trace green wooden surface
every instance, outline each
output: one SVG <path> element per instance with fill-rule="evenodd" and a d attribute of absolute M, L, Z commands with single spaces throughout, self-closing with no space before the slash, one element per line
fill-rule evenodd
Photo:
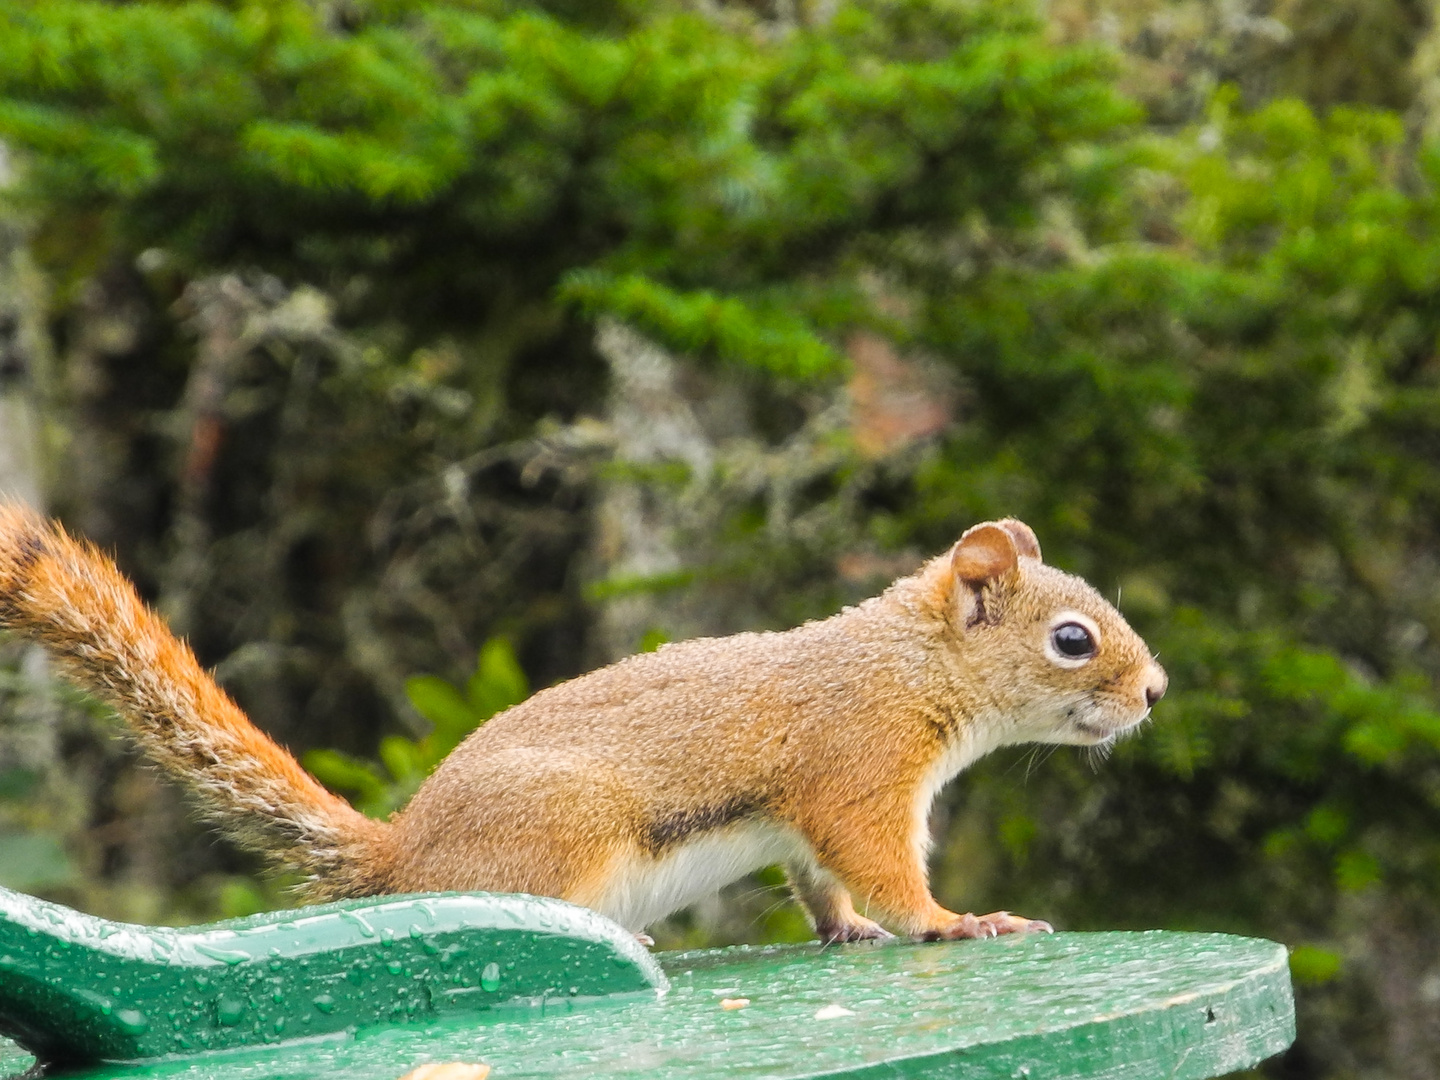
<path fill-rule="evenodd" d="M 651 999 L 666 982 L 656 963 L 628 932 L 597 914 L 559 901 L 520 896 L 455 894 L 348 901 L 185 929 L 153 928 L 114 923 L 6 890 L 0 890 L 0 1029 L 46 1060 L 75 1063 L 143 1058 L 266 1043 L 378 1025 L 427 1024 L 449 1016 L 466 1017 L 507 1002 L 647 991 Z"/>
<path fill-rule="evenodd" d="M 1099 1077 L 1108 1080 L 1209 1077 L 1246 1067 L 1284 1049 L 1294 1037 L 1293 1007 L 1285 949 L 1270 942 L 1221 935 L 1118 933 L 1029 935 L 988 941 L 924 944 L 893 942 L 824 947 L 818 945 L 657 954 L 671 981 L 669 992 L 590 1000 L 560 996 L 464 1016 L 435 1017 L 429 1023 L 379 1026 L 305 1041 L 80 1071 L 84 1080 L 185 1077 L 194 1080 L 280 1080 L 343 1077 L 396 1078 L 425 1061 L 483 1061 L 493 1066 L 492 1080 L 547 1077 L 786 1078 L 837 1076 L 873 1078 L 1022 1078 Z M 749 998 L 750 1006 L 730 1012 L 720 1006 L 726 998 Z"/>

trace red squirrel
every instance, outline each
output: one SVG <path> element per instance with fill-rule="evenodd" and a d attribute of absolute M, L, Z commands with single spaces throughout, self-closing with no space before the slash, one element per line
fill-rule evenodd
<path fill-rule="evenodd" d="M 448 890 L 521 892 L 561 898 L 593 909 L 636 931 L 757 868 L 782 863 L 820 938 L 848 942 L 900 933 L 926 939 L 970 938 L 1050 927 L 1009 913 L 957 914 L 935 902 L 927 883 L 928 812 L 940 788 L 975 759 L 1000 746 L 1022 743 L 1104 745 L 1142 722 L 1166 689 L 1166 674 L 1120 614 L 1083 580 L 1044 564 L 1034 532 L 1012 518 L 973 526 L 953 546 L 869 601 L 787 631 L 684 641 L 632 657 L 540 692 L 483 724 L 444 760 L 405 807 L 384 822 L 367 818 L 325 788 L 244 715 L 104 554 L 18 504 L 0 504 L 0 626 L 43 643 L 61 670 L 119 711 L 147 755 L 190 790 L 207 815 L 238 843 L 304 875 L 308 900 Z"/>

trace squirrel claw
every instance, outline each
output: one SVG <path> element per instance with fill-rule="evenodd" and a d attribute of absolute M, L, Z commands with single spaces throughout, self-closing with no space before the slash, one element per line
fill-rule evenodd
<path fill-rule="evenodd" d="M 653 937 L 643 932 L 638 932 L 633 934 L 636 941 L 647 948 L 654 947 L 655 941 Z"/>
<path fill-rule="evenodd" d="M 1036 932 L 1053 933 L 1053 926 L 1042 920 L 1031 920 L 1002 910 L 981 916 L 969 913 L 959 916 L 949 925 L 922 935 L 927 940 L 985 939 L 1016 933 Z"/>
<path fill-rule="evenodd" d="M 828 944 L 889 939 L 895 936 L 874 921 L 857 916 L 856 920 L 816 926 L 816 933 L 824 944 Z"/>

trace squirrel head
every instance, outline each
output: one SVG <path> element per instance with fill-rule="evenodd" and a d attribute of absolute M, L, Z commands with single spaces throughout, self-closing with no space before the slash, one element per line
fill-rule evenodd
<path fill-rule="evenodd" d="M 1167 687 L 1167 675 L 1118 611 L 1084 580 L 1044 564 L 1034 532 L 1021 521 L 1007 519 L 974 525 L 947 554 L 933 561 L 925 576 L 934 585 L 954 648 L 945 650 L 957 668 L 952 685 L 980 689 L 980 699 L 973 702 L 975 714 L 986 713 L 1005 726 L 1003 743 L 1038 742 L 1090 745 L 1107 743 L 1143 721 Z"/>

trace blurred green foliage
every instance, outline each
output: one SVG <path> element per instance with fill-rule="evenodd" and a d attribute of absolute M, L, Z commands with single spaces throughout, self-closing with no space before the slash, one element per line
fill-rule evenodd
<path fill-rule="evenodd" d="M 432 725 L 430 732 L 417 740 L 394 734 L 381 739 L 378 750 L 380 764 L 332 749 L 313 749 L 304 756 L 304 765 L 327 785 L 354 795 L 355 806 L 371 816 L 386 817 L 405 804 L 436 765 L 469 734 L 489 718 L 529 696 L 529 684 L 507 639 L 494 637 L 480 649 L 476 669 L 462 688 L 434 675 L 412 676 L 405 685 L 409 700 L 418 713 Z"/>
<path fill-rule="evenodd" d="M 1295 945 L 1310 1044 L 1325 1042 L 1329 1069 L 1348 1070 L 1377 1055 L 1374 1010 L 1426 1007 L 1375 988 L 1380 967 L 1393 982 L 1422 986 L 1439 956 L 1429 924 L 1440 885 L 1440 723 L 1436 693 L 1440 592 L 1434 556 L 1440 422 L 1440 217 L 1433 152 L 1410 153 L 1397 117 L 1339 107 L 1323 118 L 1289 100 L 1244 115 L 1221 93 L 1202 124 L 1175 139 L 1151 141 L 1132 179 L 1136 236 L 1078 265 L 1017 272 L 1005 292 L 956 295 L 936 306 L 931 341 L 956 352 L 977 390 L 968 428 L 917 472 L 923 534 L 938 541 L 952 517 L 1018 512 L 1037 528 L 1052 556 L 1110 588 L 1169 668 L 1173 689 L 1149 730 L 1091 775 L 1072 766 L 1040 771 L 1023 784 L 998 761 L 983 767 L 954 797 L 972 813 L 1005 821 L 1014 840 L 990 865 L 1007 903 L 1038 903 L 1070 925 L 1180 925 L 1263 931 Z M 1403 926 L 1404 948 L 1382 941 Z"/>
<path fill-rule="evenodd" d="M 1015 908 L 1069 927 L 1166 925 L 1257 933 L 1291 942 L 1303 1018 L 1291 1075 L 1432 1075 L 1434 1029 L 1440 964 L 1440 154 L 1393 111 L 1213 91 L 1154 126 L 1117 89 L 1128 61 L 1093 45 L 1059 46 L 1040 19 L 1003 0 L 863 0 L 786 21 L 727 5 L 406 0 L 144 3 L 14 0 L 0 9 L 0 134 L 16 152 L 10 207 L 33 223 L 33 249 L 56 283 L 58 342 L 85 342 L 93 282 L 122 278 L 148 329 L 100 366 L 116 388 L 78 417 L 110 417 L 129 470 L 102 498 L 146 490 L 131 546 L 155 582 L 168 581 L 163 546 L 185 448 L 145 441 L 173 424 L 193 363 L 171 306 L 184 283 L 224 270 L 257 269 L 323 291 L 355 349 L 317 360 L 276 346 L 238 380 L 213 503 L 201 645 L 232 659 L 256 641 L 315 658 L 283 688 L 297 740 L 351 744 L 309 754 L 308 764 L 372 814 L 390 813 L 463 735 L 528 689 L 507 632 L 539 685 L 579 671 L 591 611 L 643 595 L 715 610 L 714 630 L 788 625 L 859 598 L 978 519 L 1015 514 L 1036 528 L 1049 561 L 1084 575 L 1116 600 L 1164 661 L 1173 682 L 1152 723 L 1102 765 L 1065 751 L 1026 764 L 1004 752 L 970 770 L 946 795 L 934 877 L 942 900 L 963 909 Z M 508 439 L 550 439 L 573 416 L 597 412 L 606 374 L 589 335 L 602 314 L 642 328 L 739 393 L 751 424 L 708 476 L 683 461 L 607 462 L 570 487 L 534 482 L 525 463 L 480 484 Z M 875 450 L 820 422 L 853 370 L 847 335 L 870 330 L 947 387 L 954 421 L 931 439 Z M 653 501 L 706 507 L 672 571 L 594 579 L 593 492 L 623 482 Z M 469 680 L 410 679 L 404 697 L 430 730 L 381 738 L 378 765 L 347 727 L 349 698 L 315 670 L 397 655 L 413 670 L 462 672 L 489 638 Z M 343 579 L 400 581 L 365 639 Z M 763 934 L 795 934 L 794 909 L 765 915 Z M 515 551 L 565 565 L 543 583 Z M 1327 79 L 1321 100 L 1343 100 L 1343 80 Z M 637 647 L 674 636 L 662 622 Z"/>
<path fill-rule="evenodd" d="M 27 186 L 56 228 L 83 207 L 94 213 L 90 236 L 63 242 L 161 247 L 195 267 L 255 262 L 329 286 L 344 282 L 367 317 L 396 316 L 414 331 L 472 328 L 502 309 L 562 297 L 591 313 L 608 310 L 685 345 L 790 377 L 811 377 L 835 370 L 838 356 L 822 330 L 870 316 L 852 273 L 868 242 L 974 212 L 1005 221 L 1029 216 L 1038 192 L 1074 179 L 1061 150 L 1134 114 L 1104 78 L 1109 65 L 1094 48 L 1041 48 L 1034 19 L 1009 5 L 909 0 L 841 6 L 823 27 L 771 37 L 667 3 L 594 3 L 578 18 L 527 3 L 394 0 L 329 7 L 297 0 L 178 4 L 19 0 L 0 11 L 0 135 L 28 150 Z"/>

